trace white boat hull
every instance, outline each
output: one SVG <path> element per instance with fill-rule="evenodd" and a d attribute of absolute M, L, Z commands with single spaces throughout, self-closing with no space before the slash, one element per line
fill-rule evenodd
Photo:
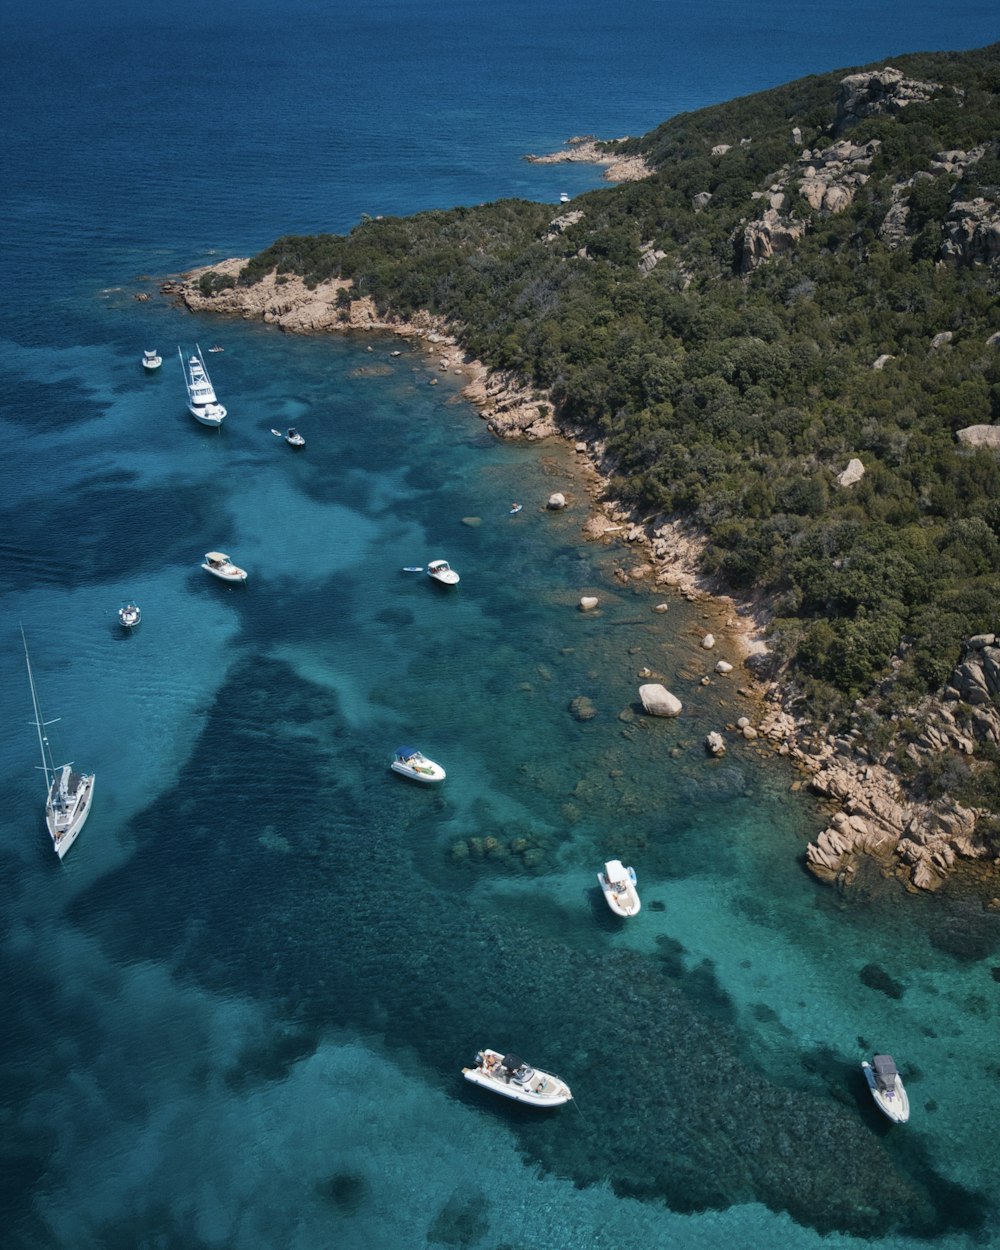
<path fill-rule="evenodd" d="M 247 578 L 247 572 L 241 569 L 235 568 L 231 571 L 215 568 L 208 564 L 201 564 L 203 569 L 221 580 L 229 582 L 244 582 Z"/>
<path fill-rule="evenodd" d="M 50 798 L 46 806 L 46 824 L 53 842 L 53 847 L 58 857 L 62 860 L 78 836 L 89 815 L 92 802 L 95 779 L 95 774 L 81 776 L 72 806 L 68 811 L 56 809 Z M 64 771 L 70 766 L 63 766 Z"/>
<path fill-rule="evenodd" d="M 399 761 L 394 760 L 390 766 L 393 771 L 405 777 L 424 784 L 433 784 L 442 782 L 446 777 L 445 770 L 439 765 L 432 761 L 424 759 L 421 765 L 415 766 Z"/>
<path fill-rule="evenodd" d="M 448 565 L 446 561 L 437 560 L 431 562 L 427 567 L 426 572 L 430 577 L 441 585 L 452 586 L 457 584 L 460 580 L 459 574 Z"/>
<path fill-rule="evenodd" d="M 641 909 L 641 903 L 636 886 L 634 870 L 630 868 L 626 870 L 627 875 L 622 879 L 613 881 L 609 880 L 606 871 L 597 874 L 598 881 L 610 910 L 618 916 L 627 917 L 638 914 Z"/>
<path fill-rule="evenodd" d="M 892 1090 L 883 1090 L 879 1088 L 874 1071 L 870 1063 L 866 1061 L 862 1065 L 863 1071 L 873 1097 L 880 1110 L 891 1120 L 896 1123 L 906 1123 L 909 1118 L 909 1100 L 901 1078 L 897 1072 Z"/>
<path fill-rule="evenodd" d="M 483 1088 L 520 1103 L 541 1108 L 551 1108 L 565 1104 L 573 1098 L 567 1084 L 552 1074 L 535 1069 L 531 1080 L 526 1086 L 500 1075 L 494 1075 L 477 1066 L 462 1068 L 465 1079 Z M 495 1070 L 499 1073 L 502 1056 L 496 1051 L 485 1049 L 482 1053 L 485 1061 L 494 1060 Z"/>
<path fill-rule="evenodd" d="M 221 425 L 227 414 L 226 408 L 217 404 L 203 407 L 188 406 L 190 412 L 198 422 L 206 426 L 217 428 Z"/>

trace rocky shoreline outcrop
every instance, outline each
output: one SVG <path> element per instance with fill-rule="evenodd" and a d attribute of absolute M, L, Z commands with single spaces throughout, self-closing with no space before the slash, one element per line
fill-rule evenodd
<path fill-rule="evenodd" d="M 991 633 L 967 640 L 964 654 L 943 690 L 895 716 L 897 732 L 883 751 L 875 753 L 858 730 L 826 741 L 815 738 L 794 747 L 793 756 L 810 771 L 813 791 L 836 802 L 839 809 L 828 826 L 807 849 L 807 865 L 819 879 L 850 885 L 862 853 L 878 860 L 886 874 L 901 877 L 912 889 L 938 889 L 960 860 L 974 862 L 995 874 L 1000 867 L 1000 839 L 992 828 L 991 813 L 964 806 L 947 796 L 914 802 L 900 776 L 903 766 L 916 773 L 938 773 L 938 765 L 959 765 L 965 771 L 996 766 L 981 757 L 984 750 L 992 755 L 1000 745 L 1000 638 Z M 864 701 L 855 714 L 860 720 Z"/>
<path fill-rule="evenodd" d="M 967 761 L 975 759 L 978 748 L 1000 746 L 1000 640 L 994 634 L 973 638 L 945 690 L 897 719 L 891 741 L 878 753 L 871 751 L 860 729 L 838 737 L 794 714 L 797 693 L 778 671 L 764 641 L 769 616 L 765 604 L 737 603 L 698 569 L 705 541 L 701 532 L 674 516 L 645 517 L 606 495 L 613 469 L 600 442 L 561 424 L 551 397 L 525 385 L 515 373 L 494 372 L 462 350 L 455 328 L 426 313 L 405 319 L 380 316 L 371 299 L 342 299 L 349 281 L 331 280 L 309 290 L 299 277 L 271 274 L 251 287 L 226 286 L 205 277 L 235 281 L 246 260 L 230 259 L 165 281 L 160 290 L 192 310 L 262 320 L 293 333 L 390 333 L 422 344 L 440 370 L 464 375 L 464 393 L 497 436 L 538 439 L 559 435 L 571 441 L 589 466 L 592 512 L 583 530 L 588 539 L 622 541 L 639 554 L 631 568 L 621 570 L 623 580 L 642 578 L 673 587 L 690 599 L 711 598 L 728 614 L 723 622 L 736 658 L 753 677 L 751 693 L 761 709 L 757 726 L 741 721 L 738 731 L 757 748 L 787 757 L 806 774 L 811 789 L 834 807 L 828 824 L 806 848 L 806 866 L 819 879 L 848 889 L 856 877 L 862 855 L 874 859 L 884 876 L 898 878 L 909 890 L 937 889 L 961 861 L 987 869 L 994 883 L 1000 866 L 1000 834 L 993 842 L 979 827 L 989 814 L 966 808 L 947 798 L 916 800 L 909 794 L 897 760 L 907 758 L 915 769 L 956 755 Z M 865 710 L 860 700 L 854 715 L 859 723 Z"/>
<path fill-rule="evenodd" d="M 637 181 L 650 176 L 654 171 L 642 155 L 622 155 L 609 150 L 595 136 L 576 136 L 569 139 L 565 147 L 555 152 L 543 155 L 527 154 L 524 159 L 529 162 L 538 164 L 581 163 L 591 164 L 605 167 L 603 179 L 614 182 Z"/>

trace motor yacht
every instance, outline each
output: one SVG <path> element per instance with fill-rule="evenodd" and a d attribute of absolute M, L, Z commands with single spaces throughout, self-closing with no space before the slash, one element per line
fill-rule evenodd
<path fill-rule="evenodd" d="M 200 348 L 196 345 L 195 352 L 185 359 L 182 350 L 178 348 L 183 370 L 188 399 L 188 408 L 191 413 L 201 424 L 212 427 L 219 427 L 227 414 L 225 407 L 218 402 Z"/>
<path fill-rule="evenodd" d="M 425 756 L 414 747 L 402 746 L 396 750 L 390 766 L 392 770 L 404 776 L 423 783 L 434 783 L 443 781 L 446 776 L 445 770 L 439 765 Z"/>
<path fill-rule="evenodd" d="M 233 582 L 244 582 L 247 578 L 247 572 L 233 563 L 227 554 L 220 552 L 208 552 L 205 556 L 205 560 L 201 567 L 206 571 L 223 580 Z"/>
<path fill-rule="evenodd" d="M 440 584 L 449 586 L 457 584 L 460 580 L 459 574 L 451 568 L 447 561 L 442 559 L 436 559 L 428 563 L 426 570 L 427 574 L 434 580 Z"/>

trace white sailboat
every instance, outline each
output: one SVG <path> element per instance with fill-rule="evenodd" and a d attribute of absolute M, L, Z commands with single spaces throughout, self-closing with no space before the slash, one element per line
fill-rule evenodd
<path fill-rule="evenodd" d="M 199 423 L 218 428 L 227 414 L 226 409 L 218 401 L 204 362 L 200 347 L 196 344 L 195 353 L 186 359 L 180 347 L 178 349 L 184 375 L 188 398 L 188 409 Z"/>
<path fill-rule="evenodd" d="M 42 760 L 41 768 L 45 773 L 47 793 L 46 810 L 46 822 L 56 853 L 61 860 L 75 841 L 89 814 L 93 795 L 95 775 L 74 772 L 71 762 L 55 767 L 45 727 L 55 721 L 44 721 L 41 715 L 23 628 L 22 638 L 33 703 L 34 714 Z"/>

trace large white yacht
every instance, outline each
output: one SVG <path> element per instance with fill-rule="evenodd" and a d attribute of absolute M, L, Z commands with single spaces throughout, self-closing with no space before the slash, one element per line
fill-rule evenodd
<path fill-rule="evenodd" d="M 183 370 L 188 399 L 188 408 L 192 415 L 201 423 L 208 426 L 219 427 L 227 414 L 226 409 L 218 401 L 204 362 L 200 347 L 196 345 L 195 352 L 185 359 L 182 349 L 178 348 Z"/>
<path fill-rule="evenodd" d="M 23 628 L 22 638 L 33 703 L 34 714 L 47 790 L 46 823 L 56 853 L 61 860 L 75 841 L 89 814 L 96 775 L 74 772 L 71 762 L 55 767 L 45 727 L 55 722 L 42 720 Z"/>

